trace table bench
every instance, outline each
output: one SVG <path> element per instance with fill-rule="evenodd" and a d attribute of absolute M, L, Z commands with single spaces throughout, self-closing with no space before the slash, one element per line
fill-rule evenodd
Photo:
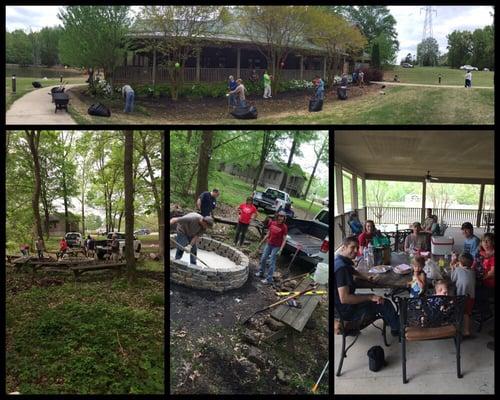
<path fill-rule="evenodd" d="M 116 270 L 118 275 L 121 273 L 121 268 L 127 264 L 125 263 L 100 263 L 102 264 L 97 264 L 86 266 L 72 266 L 68 268 L 74 273 L 75 280 L 82 274 L 86 272 L 110 269 Z"/>
<path fill-rule="evenodd" d="M 301 306 L 301 308 L 290 307 L 286 304 L 278 306 L 271 314 L 271 318 L 285 325 L 284 327 L 268 336 L 265 341 L 271 342 L 288 335 L 291 341 L 291 345 L 293 346 L 293 336 L 296 332 L 301 333 L 312 315 L 320 300 L 320 295 L 302 295 L 295 299 Z M 307 276 L 293 291 L 301 291 L 306 289 L 313 281 Z M 326 285 L 320 285 L 314 290 L 326 290 Z"/>

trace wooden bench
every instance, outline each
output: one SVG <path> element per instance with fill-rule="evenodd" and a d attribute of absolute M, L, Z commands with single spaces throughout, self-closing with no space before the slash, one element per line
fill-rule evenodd
<path fill-rule="evenodd" d="M 69 268 L 74 274 L 75 279 L 79 277 L 82 274 L 86 272 L 93 271 L 109 269 L 117 270 L 118 276 L 121 272 L 121 268 L 127 264 L 125 263 L 100 263 L 102 264 L 97 264 L 85 266 L 70 266 Z"/>
<path fill-rule="evenodd" d="M 284 328 L 281 329 L 268 336 L 265 340 L 271 342 L 288 335 L 292 341 L 292 347 L 293 345 L 293 336 L 296 332 L 301 333 L 312 315 L 320 300 L 320 295 L 303 295 L 295 299 L 301 306 L 301 308 L 292 307 L 285 304 L 278 306 L 271 314 L 271 318 L 285 325 Z M 306 289 L 313 281 L 307 276 L 293 291 L 301 291 Z M 326 290 L 326 285 L 319 285 L 315 290 Z"/>

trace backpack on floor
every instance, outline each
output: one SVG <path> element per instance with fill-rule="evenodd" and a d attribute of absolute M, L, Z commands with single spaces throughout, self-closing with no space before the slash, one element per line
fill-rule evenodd
<path fill-rule="evenodd" d="M 309 111 L 312 112 L 317 112 L 322 110 L 323 102 L 323 100 L 314 98 L 310 100 L 309 105 Z"/>
<path fill-rule="evenodd" d="M 33 83 L 32 81 L 32 86 L 35 88 L 41 88 L 42 86 L 40 82 L 36 81 L 34 81 Z"/>
<path fill-rule="evenodd" d="M 376 372 L 378 371 L 385 365 L 384 352 L 383 348 L 379 346 L 373 346 L 368 350 L 367 354 L 369 358 L 369 369 L 372 371 Z"/>
<path fill-rule="evenodd" d="M 89 115 L 102 116 L 106 117 L 110 117 L 111 114 L 110 109 L 100 103 L 96 103 L 98 104 L 93 104 L 89 107 L 88 112 Z"/>
<path fill-rule="evenodd" d="M 258 114 L 256 109 L 253 105 L 248 107 L 238 107 L 234 109 L 231 113 L 235 118 L 240 119 L 256 119 Z"/>

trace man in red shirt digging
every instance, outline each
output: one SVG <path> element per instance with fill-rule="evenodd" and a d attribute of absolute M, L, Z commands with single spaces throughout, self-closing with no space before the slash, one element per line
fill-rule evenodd
<path fill-rule="evenodd" d="M 271 255 L 270 266 L 267 274 L 267 278 L 260 281 L 265 284 L 272 284 L 273 280 L 273 275 L 276 264 L 276 257 L 280 255 L 285 245 L 288 229 L 285 223 L 284 223 L 286 216 L 285 212 L 281 211 L 277 213 L 277 221 L 271 221 L 268 226 L 268 232 L 261 242 L 267 240 L 267 243 L 260 261 L 260 266 L 259 270 L 255 275 L 258 277 L 264 277 L 265 273 L 265 267 L 267 258 Z"/>
<path fill-rule="evenodd" d="M 241 247 L 243 245 L 246 233 L 248 229 L 250 223 L 256 216 L 258 212 L 252 201 L 252 197 L 247 197 L 246 202 L 239 205 L 238 209 L 239 213 L 239 219 L 236 231 L 235 242 L 234 240 L 235 247 L 238 243 L 238 238 Z"/>

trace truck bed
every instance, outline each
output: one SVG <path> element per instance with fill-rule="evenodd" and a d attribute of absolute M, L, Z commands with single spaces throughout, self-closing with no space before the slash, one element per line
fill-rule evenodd
<path fill-rule="evenodd" d="M 289 225 L 287 245 L 295 249 L 300 245 L 302 246 L 301 250 L 305 255 L 310 256 L 319 252 L 323 241 L 328 233 L 328 227 L 314 221 L 300 220 L 292 220 Z"/>

